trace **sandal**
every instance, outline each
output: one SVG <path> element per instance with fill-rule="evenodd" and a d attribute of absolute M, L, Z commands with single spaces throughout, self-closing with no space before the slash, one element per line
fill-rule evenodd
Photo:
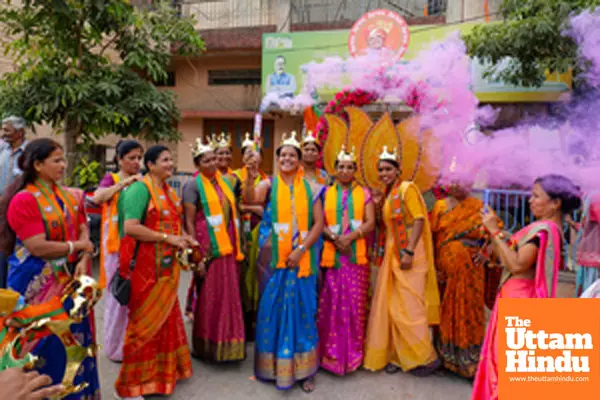
<path fill-rule="evenodd" d="M 315 382 L 314 377 L 311 377 L 300 382 L 300 386 L 302 390 L 306 393 L 311 393 L 315 390 L 316 386 Z"/>
<path fill-rule="evenodd" d="M 400 367 L 390 363 L 385 368 L 385 372 L 389 374 L 394 374 L 400 371 L 401 370 Z"/>

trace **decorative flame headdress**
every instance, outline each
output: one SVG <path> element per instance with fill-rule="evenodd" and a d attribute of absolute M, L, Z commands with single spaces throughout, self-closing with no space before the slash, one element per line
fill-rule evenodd
<path fill-rule="evenodd" d="M 209 142 L 208 144 L 204 144 L 202 138 L 197 138 L 196 137 L 195 144 L 190 145 L 191 149 L 192 155 L 194 159 L 208 152 L 214 151 L 214 142 Z"/>
<path fill-rule="evenodd" d="M 379 160 L 382 161 L 393 161 L 398 162 L 398 158 L 396 149 L 395 148 L 393 153 L 388 152 L 388 146 L 383 146 L 382 151 L 379 156 Z"/>
<path fill-rule="evenodd" d="M 345 147 L 343 144 L 339 153 L 338 152 L 337 161 L 342 162 L 347 161 L 352 162 L 356 162 L 355 149 L 353 146 L 351 153 L 346 152 Z"/>
<path fill-rule="evenodd" d="M 309 132 L 308 130 L 304 136 L 303 134 L 302 141 L 302 146 L 308 143 L 314 143 L 318 146 L 320 147 L 320 143 L 316 136 L 313 133 L 310 129 Z"/>
<path fill-rule="evenodd" d="M 431 131 L 423 129 L 418 117 L 409 117 L 396 126 L 389 113 L 385 113 L 378 121 L 373 122 L 367 113 L 356 107 L 345 107 L 348 118 L 348 124 L 344 119 L 332 114 L 324 114 L 330 130 L 326 141 L 323 145 L 324 163 L 326 170 L 331 175 L 335 174 L 334 165 L 342 147 L 348 149 L 354 147 L 358 150 L 356 154 L 358 169 L 357 180 L 362 184 L 374 189 L 382 190 L 382 184 L 379 179 L 376 160 L 392 160 L 400 163 L 402 174 L 401 180 L 412 181 L 424 192 L 429 191 L 438 180 L 440 170 L 439 161 L 442 157 L 440 144 L 436 140 Z"/>
<path fill-rule="evenodd" d="M 301 145 L 296 138 L 297 133 L 295 132 L 297 131 L 292 131 L 289 136 L 289 137 L 286 138 L 286 134 L 284 133 L 282 137 L 282 141 L 279 147 L 287 146 L 291 146 L 296 148 L 301 149 Z"/>
<path fill-rule="evenodd" d="M 230 135 L 225 133 L 223 131 L 219 137 L 215 137 L 215 135 L 212 136 L 212 142 L 213 146 L 215 149 L 222 148 L 230 148 L 231 146 L 231 137 Z"/>

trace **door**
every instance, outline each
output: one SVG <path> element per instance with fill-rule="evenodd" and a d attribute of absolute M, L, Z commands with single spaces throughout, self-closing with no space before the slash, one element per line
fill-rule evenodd
<path fill-rule="evenodd" d="M 204 119 L 204 130 L 206 137 L 213 134 L 220 135 L 222 131 L 231 136 L 233 156 L 233 160 L 232 169 L 237 169 L 242 167 L 241 144 L 245 138 L 246 131 L 252 133 L 254 128 L 254 119 Z M 273 148 L 274 125 L 274 120 L 263 120 L 262 125 L 262 141 L 263 159 L 261 165 L 261 170 L 267 174 L 272 175 L 273 166 L 274 146 Z"/>

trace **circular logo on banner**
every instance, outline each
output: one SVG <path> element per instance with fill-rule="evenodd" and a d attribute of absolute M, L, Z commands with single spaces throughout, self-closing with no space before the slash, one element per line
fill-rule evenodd
<path fill-rule="evenodd" d="M 348 45 L 350 53 L 354 57 L 371 53 L 378 52 L 385 56 L 389 55 L 396 60 L 402 57 L 409 46 L 410 36 L 409 26 L 403 17 L 392 11 L 383 9 L 379 9 L 367 13 L 357 20 L 351 29 L 348 41 Z"/>

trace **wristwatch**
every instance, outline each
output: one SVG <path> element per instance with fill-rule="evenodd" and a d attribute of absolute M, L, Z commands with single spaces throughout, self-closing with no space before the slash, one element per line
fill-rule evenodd
<path fill-rule="evenodd" d="M 303 254 L 306 250 L 306 247 L 302 244 L 298 246 L 298 247 Z"/>
<path fill-rule="evenodd" d="M 405 248 L 400 251 L 412 257 L 413 255 L 414 257 L 414 251 L 410 250 Z"/>

